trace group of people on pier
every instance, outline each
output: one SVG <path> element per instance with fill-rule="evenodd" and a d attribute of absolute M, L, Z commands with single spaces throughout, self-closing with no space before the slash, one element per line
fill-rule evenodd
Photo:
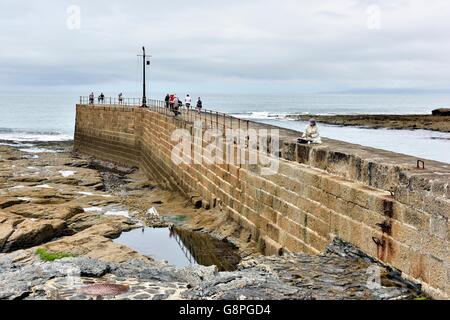
<path fill-rule="evenodd" d="M 99 104 L 103 104 L 105 101 L 105 96 L 102 92 L 98 97 L 97 99 Z M 95 96 L 93 92 L 91 92 L 89 96 L 89 104 L 94 104 L 95 98 Z M 118 95 L 118 102 L 119 104 L 123 104 L 123 95 L 124 94 L 120 93 Z"/>
<path fill-rule="evenodd" d="M 179 109 L 183 106 L 183 102 L 178 98 L 176 94 L 167 94 L 164 100 L 165 102 L 165 107 L 167 108 L 177 116 L 181 113 Z M 188 112 L 191 108 L 192 103 L 192 99 L 189 94 L 187 94 L 184 100 L 184 104 Z M 203 107 L 203 103 L 201 99 L 201 97 L 198 97 L 196 105 L 196 109 L 197 113 L 201 113 L 202 107 Z"/>
<path fill-rule="evenodd" d="M 317 124 L 315 119 L 310 119 L 308 124 L 305 129 L 303 135 L 297 139 L 297 143 L 304 144 L 318 144 L 322 143 Z M 183 105 L 183 102 L 178 98 L 176 94 L 167 94 L 164 100 L 165 104 L 165 108 L 169 109 L 176 116 L 181 115 L 180 109 Z M 184 105 L 189 112 L 191 109 L 192 100 L 189 94 L 187 94 L 184 100 Z M 196 105 L 196 112 L 201 113 L 203 107 L 203 103 L 200 97 L 198 97 Z M 103 104 L 105 99 L 103 92 L 97 98 L 99 104 Z M 89 96 L 89 104 L 94 104 L 95 96 L 93 92 Z M 118 103 L 123 105 L 123 94 L 119 92 L 118 99 Z"/>

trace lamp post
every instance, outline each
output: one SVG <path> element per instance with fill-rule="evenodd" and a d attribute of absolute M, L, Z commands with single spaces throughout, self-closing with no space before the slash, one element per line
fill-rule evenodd
<path fill-rule="evenodd" d="M 142 103 L 142 107 L 147 107 L 146 88 L 146 65 L 150 65 L 150 61 L 147 61 L 146 58 L 152 56 L 147 56 L 145 51 L 145 47 L 142 47 L 143 54 L 141 55 L 137 55 L 143 57 L 143 88 Z"/>

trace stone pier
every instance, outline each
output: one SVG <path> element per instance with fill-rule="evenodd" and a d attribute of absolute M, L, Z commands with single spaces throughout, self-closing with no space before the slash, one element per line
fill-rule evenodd
<path fill-rule="evenodd" d="M 263 176 L 255 165 L 221 164 L 174 164 L 172 150 L 180 142 L 170 140 L 175 129 L 185 129 L 193 134 L 195 120 L 202 120 L 205 127 L 229 127 L 247 129 L 276 129 L 270 126 L 211 114 L 196 115 L 192 112 L 175 118 L 158 108 L 147 109 L 130 107 L 77 105 L 75 136 L 76 151 L 129 166 L 139 167 L 165 187 L 178 190 L 187 196 L 201 198 L 204 206 L 221 208 L 226 215 L 251 231 L 252 238 L 258 241 L 264 253 L 269 255 L 291 252 L 319 253 L 336 237 L 351 243 L 378 260 L 403 272 L 405 276 L 420 282 L 427 293 L 440 298 L 450 298 L 449 220 L 450 206 L 450 164 L 425 160 L 424 167 L 413 157 L 328 139 L 321 145 L 300 145 L 295 143 L 298 132 L 280 128 L 279 165 L 277 174 Z M 202 158 L 206 147 L 212 142 L 204 140 L 201 148 L 192 150 Z"/>

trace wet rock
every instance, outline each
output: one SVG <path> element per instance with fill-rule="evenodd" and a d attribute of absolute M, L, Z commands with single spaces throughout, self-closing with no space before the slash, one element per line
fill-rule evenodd
<path fill-rule="evenodd" d="M 63 268 L 56 264 L 52 263 L 46 263 L 40 262 L 35 259 L 31 258 L 31 262 L 15 262 L 16 258 L 21 255 L 15 253 L 0 255 L 0 300 L 9 299 L 9 300 L 18 299 L 23 299 L 32 293 L 34 286 L 38 286 L 43 284 L 51 278 L 59 276 L 65 276 L 67 273 L 67 269 Z"/>
<path fill-rule="evenodd" d="M 15 197 L 15 201 L 18 202 L 12 205 L 27 203 L 28 201 L 22 199 L 24 198 L 28 198 L 32 199 L 32 203 L 37 204 L 41 204 L 45 205 L 50 204 L 59 204 L 66 203 L 74 198 L 70 195 L 64 195 L 58 191 L 55 187 L 47 184 L 37 185 L 39 186 L 25 187 L 19 188 L 12 190 L 10 188 L 9 192 L 10 196 Z"/>
<path fill-rule="evenodd" d="M 88 258 L 84 257 L 77 257 L 75 258 L 66 258 L 61 260 L 60 263 L 64 265 L 75 266 L 80 272 L 80 276 L 93 277 L 101 277 L 107 273 L 108 273 L 110 269 L 108 263 L 95 259 Z"/>
<path fill-rule="evenodd" d="M 51 239 L 62 235 L 65 229 L 66 225 L 64 221 L 57 219 L 36 221 L 29 219 L 25 219 L 24 221 L 18 224 L 13 228 L 13 232 L 4 240 L 4 244 L 2 247 L 1 252 L 8 252 L 19 249 L 33 247 Z"/>
<path fill-rule="evenodd" d="M 352 245 L 343 241 L 336 237 L 326 248 L 324 252 L 324 255 L 332 256 L 336 256 L 343 257 L 356 260 L 361 260 L 368 263 L 377 263 L 377 261 L 360 250 Z"/>
<path fill-rule="evenodd" d="M 183 295 L 184 298 L 191 299 L 239 300 L 243 298 L 253 300 L 282 300 L 286 299 L 311 300 L 310 292 L 303 292 L 299 289 L 289 285 L 270 275 L 265 273 L 250 271 L 240 272 L 225 272 L 218 274 L 218 276 L 210 280 L 200 283 L 199 286 L 187 291 Z"/>
<path fill-rule="evenodd" d="M 120 217 L 117 219 L 105 220 L 100 224 L 92 226 L 82 231 L 70 236 L 66 236 L 57 240 L 45 243 L 41 247 L 53 252 L 67 252 L 77 256 L 83 256 L 109 262 L 124 262 L 133 259 L 149 260 L 149 258 L 143 256 L 126 246 L 115 243 L 111 241 L 110 237 L 116 236 L 122 232 L 124 226 L 120 221 Z M 132 226 L 127 227 L 132 228 Z"/>
<path fill-rule="evenodd" d="M 169 266 L 157 261 L 147 260 L 148 261 L 132 259 L 126 262 L 118 263 L 110 263 L 110 272 L 118 277 L 127 278 L 131 277 L 136 278 L 143 280 L 155 280 L 167 282 L 176 282 L 182 280 L 175 272 L 176 268 Z"/>
<path fill-rule="evenodd" d="M 200 284 L 204 281 L 209 281 L 215 278 L 218 274 L 218 270 L 216 266 L 210 266 L 208 267 L 199 265 L 194 267 L 188 267 L 177 269 L 176 274 L 179 278 L 188 283 L 192 286 L 196 286 Z"/>
<path fill-rule="evenodd" d="M 15 177 L 10 180 L 16 182 L 31 183 L 38 183 L 43 181 L 46 180 L 44 177 L 26 176 L 22 176 L 18 177 Z"/>
<path fill-rule="evenodd" d="M 4 209 L 18 204 L 24 203 L 26 201 L 15 198 L 9 197 L 1 197 L 0 195 L 0 209 Z"/>
<path fill-rule="evenodd" d="M 62 274 L 55 270 L 50 270 L 40 265 L 33 265 L 29 266 L 25 266 L 19 269 L 6 271 L 0 274 L 0 300 L 5 299 L 10 299 L 10 300 L 23 298 L 30 294 L 32 286 L 38 285 L 51 278 Z"/>
<path fill-rule="evenodd" d="M 102 236 L 113 239 L 118 237 L 121 233 L 125 231 L 130 231 L 138 226 L 133 221 L 126 217 L 118 216 L 108 216 L 100 215 L 89 213 L 80 213 L 71 218 L 67 220 L 68 225 L 68 229 L 75 233 L 91 228 L 91 231 Z"/>
<path fill-rule="evenodd" d="M 126 189 L 130 191 L 138 190 L 142 190 L 144 189 L 148 190 L 152 190 L 156 188 L 151 182 L 147 181 L 135 181 L 137 182 L 132 182 L 127 184 Z"/>
<path fill-rule="evenodd" d="M 68 291 L 62 295 L 56 294 L 55 299 L 83 299 L 75 293 L 70 293 L 69 284 L 64 278 L 70 270 L 78 270 L 80 275 L 98 278 L 112 275 L 121 284 L 129 284 L 131 289 L 129 295 L 121 298 L 148 299 L 148 294 L 154 299 L 167 299 L 179 288 L 180 299 L 227 299 L 231 300 L 250 299 L 260 300 L 273 299 L 404 299 L 412 297 L 411 292 L 400 286 L 382 286 L 371 288 L 367 286 L 367 267 L 371 265 L 362 261 L 336 255 L 311 256 L 304 254 L 289 254 L 282 256 L 248 258 L 241 263 L 240 270 L 231 272 L 217 272 L 214 267 L 193 266 L 179 269 L 151 259 L 129 259 L 125 261 L 116 261 L 106 262 L 102 259 L 81 257 L 64 259 L 56 262 L 43 264 L 34 258 L 19 258 L 16 253 L 0 256 L 0 288 L 9 287 L 5 289 L 0 289 L 0 298 L 21 298 L 31 295 L 38 299 L 51 298 L 44 285 L 50 278 L 57 277 L 61 292 Z"/>
<path fill-rule="evenodd" d="M 37 219 L 59 219 L 67 221 L 75 216 L 84 212 L 83 208 L 79 206 L 75 205 L 43 205 L 27 203 L 16 205 L 8 209 L 7 211 L 23 217 Z"/>
<path fill-rule="evenodd" d="M 12 234 L 14 231 L 14 226 L 8 223 L 1 223 L 0 226 L 0 252 L 2 251 L 8 239 Z"/>

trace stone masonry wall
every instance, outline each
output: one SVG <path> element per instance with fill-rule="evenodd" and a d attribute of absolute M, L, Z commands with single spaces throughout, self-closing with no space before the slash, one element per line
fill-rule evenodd
<path fill-rule="evenodd" d="M 140 167 L 151 177 L 169 188 L 178 190 L 187 196 L 200 195 L 210 207 L 220 207 L 223 212 L 249 230 L 266 254 L 279 254 L 284 251 L 301 252 L 315 254 L 323 250 L 333 237 L 338 237 L 355 245 L 371 256 L 402 271 L 405 275 L 421 282 L 427 292 L 437 297 L 448 298 L 450 293 L 449 232 L 448 216 L 450 212 L 449 184 L 450 170 L 445 164 L 434 162 L 427 163 L 428 169 L 419 171 L 413 166 L 415 159 L 407 156 L 331 140 L 320 146 L 299 145 L 286 140 L 281 145 L 281 157 L 278 174 L 263 177 L 255 167 L 229 164 L 208 164 L 177 165 L 172 162 L 172 149 L 178 142 L 171 142 L 171 133 L 178 128 L 184 128 L 192 132 L 192 125 L 182 120 L 141 108 L 78 105 L 75 135 L 75 150 L 120 164 Z"/>

